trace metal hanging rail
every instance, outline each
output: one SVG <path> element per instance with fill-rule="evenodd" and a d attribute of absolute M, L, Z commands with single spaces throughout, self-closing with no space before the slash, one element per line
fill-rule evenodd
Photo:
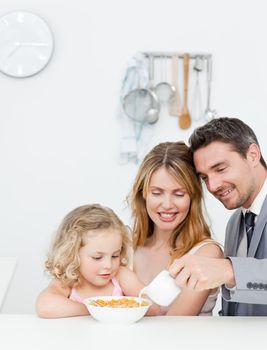
<path fill-rule="evenodd" d="M 154 51 L 150 52 L 143 52 L 141 53 L 147 57 L 152 56 L 155 58 L 159 58 L 166 57 L 170 58 L 175 55 L 176 56 L 180 57 L 178 58 L 183 58 L 185 53 L 188 53 L 186 52 L 183 53 L 179 52 L 167 52 Z M 188 52 L 190 59 L 195 59 L 198 57 L 200 57 L 204 59 L 208 59 L 212 57 L 212 55 L 211 54 L 203 53 L 190 53 Z"/>

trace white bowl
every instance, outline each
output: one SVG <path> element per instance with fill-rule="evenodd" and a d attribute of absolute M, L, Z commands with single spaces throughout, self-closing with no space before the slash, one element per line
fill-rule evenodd
<path fill-rule="evenodd" d="M 143 298 L 122 296 L 97 296 L 95 297 L 88 298 L 82 301 L 87 307 L 90 314 L 97 320 L 101 322 L 110 323 L 133 323 L 141 319 L 145 314 L 152 303 L 148 300 Z M 146 304 L 145 306 L 129 307 L 120 307 L 102 306 L 98 306 L 95 304 L 96 300 L 110 301 L 112 300 L 116 301 L 122 299 L 133 300 L 138 303 L 145 302 Z"/>

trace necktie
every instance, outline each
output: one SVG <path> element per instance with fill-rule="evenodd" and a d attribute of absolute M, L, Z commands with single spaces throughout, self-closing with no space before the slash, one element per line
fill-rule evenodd
<path fill-rule="evenodd" d="M 251 212 L 246 212 L 245 217 L 245 226 L 247 237 L 247 250 L 249 250 L 250 243 L 251 241 L 254 228 L 254 224 L 255 216 L 257 216 L 253 213 Z"/>

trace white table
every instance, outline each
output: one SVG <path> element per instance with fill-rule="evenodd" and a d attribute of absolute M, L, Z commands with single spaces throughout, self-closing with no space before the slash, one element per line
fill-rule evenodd
<path fill-rule="evenodd" d="M 34 315 L 22 315 L 0 314 L 0 348 L 4 350 L 15 349 L 40 350 L 45 349 L 70 350 L 99 350 L 103 349 L 112 350 L 138 350 L 149 349 L 174 350 L 187 349 L 204 350 L 231 349 L 236 348 L 241 350 L 258 348 L 265 349 L 267 328 L 267 317 L 165 317 L 146 317 L 136 323 L 128 325 L 100 324 L 89 316 L 58 319 L 41 319 Z"/>

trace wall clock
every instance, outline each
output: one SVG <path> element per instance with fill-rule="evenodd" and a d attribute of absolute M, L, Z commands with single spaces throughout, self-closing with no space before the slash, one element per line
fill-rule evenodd
<path fill-rule="evenodd" d="M 52 56 L 54 44 L 53 36 L 51 30 L 46 22 L 42 18 L 35 14 L 27 11 L 15 11 L 6 14 L 0 17 L 0 71 L 10 76 L 20 78 L 28 77 L 36 74 L 45 68 Z"/>

